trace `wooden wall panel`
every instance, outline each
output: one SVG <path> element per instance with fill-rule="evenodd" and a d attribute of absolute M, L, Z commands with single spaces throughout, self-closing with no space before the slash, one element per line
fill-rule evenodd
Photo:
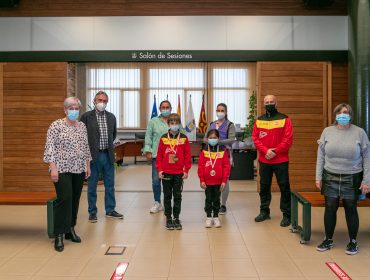
<path fill-rule="evenodd" d="M 63 107 L 63 101 L 67 95 L 67 63 L 8 63 L 4 65 L 3 82 L 3 106 L 4 110 L 3 141 L 4 145 L 3 158 L 3 190 L 12 191 L 38 191 L 51 190 L 53 187 L 48 174 L 48 167 L 43 161 L 43 154 L 47 130 L 51 123 L 53 121 L 64 116 Z"/>
<path fill-rule="evenodd" d="M 348 80 L 348 63 L 331 63 L 331 82 L 332 86 L 331 99 L 331 103 L 329 107 L 329 114 L 328 123 L 333 123 L 332 117 L 332 113 L 335 106 L 341 103 L 349 103 Z"/>
<path fill-rule="evenodd" d="M 293 145 L 290 151 L 290 181 L 292 190 L 307 191 L 311 191 L 315 190 L 315 172 L 317 145 L 317 140 L 320 136 L 323 129 L 327 123 L 327 62 L 259 62 L 257 65 L 258 109 L 259 115 L 264 112 L 263 97 L 269 94 L 273 94 L 277 96 L 278 102 L 278 110 L 290 117 L 294 128 L 293 141 Z M 273 191 L 279 190 L 274 178 Z"/>
<path fill-rule="evenodd" d="M 98 0 L 26 0 L 21 0 L 18 8 L 12 9 L 0 9 L 0 16 L 172 16 L 195 15 L 347 15 L 347 0 L 336 0 L 331 7 L 320 9 L 306 9 L 302 0 L 260 0 L 256 1 L 234 0 L 150 0 L 116 0 L 112 1 Z"/>

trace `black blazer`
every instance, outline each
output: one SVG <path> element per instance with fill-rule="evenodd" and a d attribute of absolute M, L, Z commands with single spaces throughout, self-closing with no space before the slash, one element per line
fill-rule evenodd
<path fill-rule="evenodd" d="M 93 110 L 85 113 L 81 116 L 80 121 L 84 123 L 87 127 L 88 139 L 92 160 L 95 161 L 97 157 L 99 151 L 100 133 L 95 110 Z M 115 163 L 115 157 L 114 146 L 113 142 L 116 137 L 117 133 L 117 126 L 116 117 L 111 112 L 105 111 L 106 115 L 108 132 L 108 148 L 109 156 L 111 163 Z"/>

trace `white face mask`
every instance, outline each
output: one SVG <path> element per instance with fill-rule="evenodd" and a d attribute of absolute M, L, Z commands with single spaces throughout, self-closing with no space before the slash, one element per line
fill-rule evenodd
<path fill-rule="evenodd" d="M 217 117 L 220 121 L 221 120 L 225 118 L 225 113 L 223 112 L 216 112 Z"/>
<path fill-rule="evenodd" d="M 102 103 L 97 103 L 95 106 L 97 110 L 102 112 L 103 111 L 104 111 L 107 105 L 106 103 L 100 102 Z"/>

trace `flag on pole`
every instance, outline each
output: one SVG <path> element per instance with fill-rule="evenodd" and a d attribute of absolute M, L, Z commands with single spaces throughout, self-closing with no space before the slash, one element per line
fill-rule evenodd
<path fill-rule="evenodd" d="M 198 125 L 199 133 L 206 133 L 208 124 L 207 124 L 205 111 L 204 100 L 204 95 L 203 93 L 202 102 L 201 110 L 200 112 L 199 121 Z"/>
<path fill-rule="evenodd" d="M 151 115 L 151 119 L 155 117 L 157 117 L 158 113 L 157 111 L 156 100 L 156 95 L 154 95 L 154 102 Z"/>
<path fill-rule="evenodd" d="M 181 119 L 181 110 L 180 99 L 180 95 L 178 95 L 178 100 L 177 113 L 180 117 Z"/>
<path fill-rule="evenodd" d="M 191 94 L 190 96 L 189 103 L 185 119 L 185 133 L 187 136 L 189 141 L 196 141 L 196 128 L 195 121 L 192 104 L 191 99 Z"/>

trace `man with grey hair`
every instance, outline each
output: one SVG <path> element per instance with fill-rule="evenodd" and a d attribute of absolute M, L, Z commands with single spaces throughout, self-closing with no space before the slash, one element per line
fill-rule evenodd
<path fill-rule="evenodd" d="M 259 157 L 260 193 L 260 213 L 255 219 L 256 222 L 261 222 L 270 218 L 271 189 L 272 177 L 274 172 L 281 192 L 280 208 L 283 213 L 283 218 L 279 226 L 285 227 L 290 225 L 290 212 L 291 208 L 290 201 L 290 188 L 288 167 L 289 163 L 288 153 L 293 141 L 293 128 L 289 117 L 277 111 L 277 101 L 275 95 L 267 95 L 264 99 L 266 113 L 258 118 L 254 125 L 252 133 L 252 138 L 259 153 Z"/>
<path fill-rule="evenodd" d="M 92 157 L 91 168 L 91 175 L 88 180 L 88 202 L 89 222 L 96 223 L 97 221 L 97 208 L 96 204 L 97 196 L 97 185 L 99 178 L 99 174 L 103 175 L 105 191 L 105 205 L 106 217 L 121 219 L 123 219 L 123 215 L 115 211 L 116 203 L 115 197 L 114 180 L 115 171 L 114 168 L 115 159 L 114 146 L 113 142 L 116 137 L 117 131 L 117 124 L 115 116 L 111 113 L 105 110 L 108 100 L 108 96 L 104 91 L 100 91 L 95 95 L 94 102 L 95 109 L 91 111 L 87 112 L 82 115 L 81 120 L 85 124 L 87 128 L 89 145 Z"/>

